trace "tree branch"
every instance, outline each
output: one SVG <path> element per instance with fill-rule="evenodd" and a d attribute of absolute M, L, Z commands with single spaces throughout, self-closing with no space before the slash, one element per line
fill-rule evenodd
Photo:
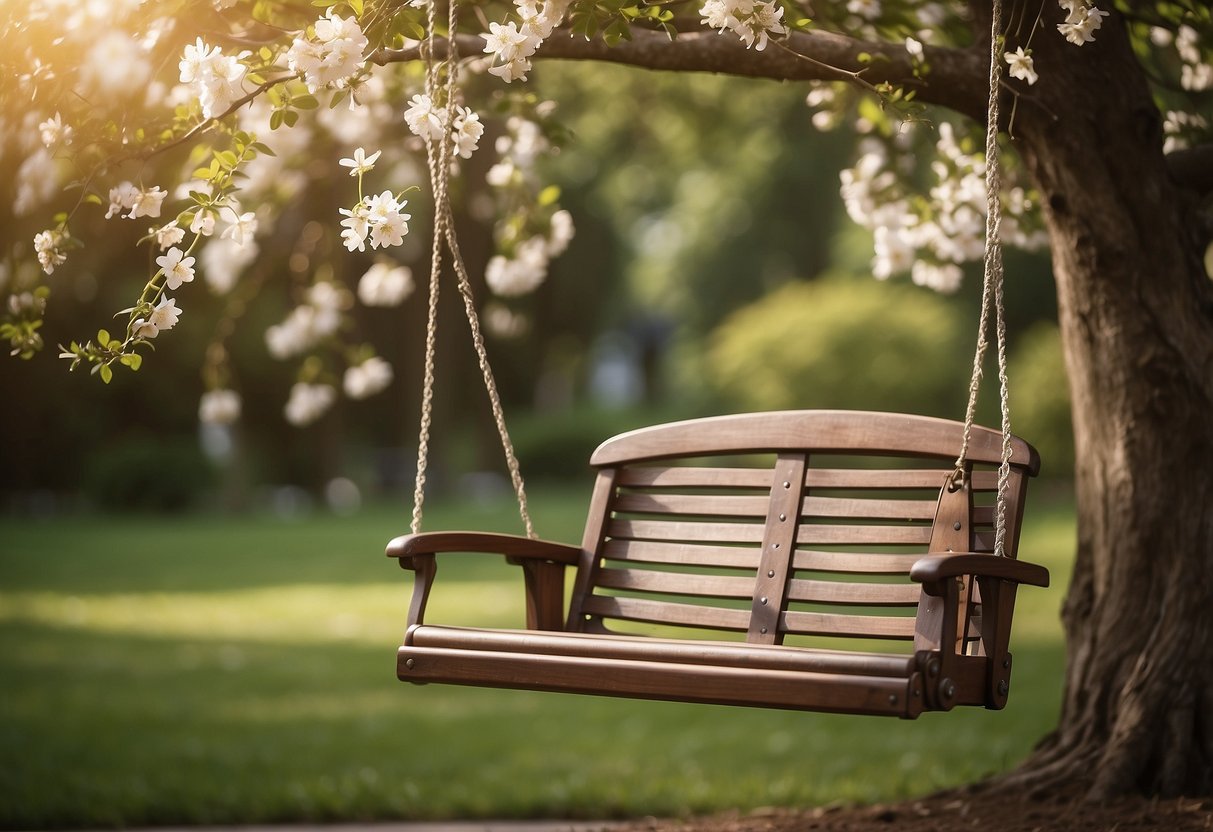
<path fill-rule="evenodd" d="M 601 39 L 586 40 L 559 29 L 541 46 L 536 58 L 603 61 L 656 70 L 717 73 L 785 81 L 841 81 L 866 86 L 887 82 L 917 90 L 917 101 L 947 107 L 979 120 L 985 120 L 985 54 L 978 51 L 926 46 L 923 56 L 931 71 L 922 79 L 914 77 L 908 53 L 901 44 L 860 40 L 828 32 L 794 32 L 782 44 L 788 48 L 748 49 L 736 38 L 711 31 L 682 32 L 672 42 L 664 33 L 633 28 L 632 38 L 610 48 Z M 402 50 L 378 50 L 370 59 L 381 64 L 416 60 L 421 56 L 419 47 Z M 457 38 L 460 55 L 482 55 L 483 39 L 472 34 Z M 436 54 L 445 56 L 445 41 L 435 43 Z M 862 64 L 858 56 L 865 53 L 873 60 Z"/>

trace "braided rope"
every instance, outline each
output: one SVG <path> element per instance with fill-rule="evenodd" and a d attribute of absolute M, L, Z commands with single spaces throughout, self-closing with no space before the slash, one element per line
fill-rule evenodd
<path fill-rule="evenodd" d="M 445 94 L 446 129 L 437 143 L 427 139 L 427 158 L 435 209 L 432 253 L 429 316 L 427 322 L 426 359 L 412 525 L 413 534 L 420 531 L 423 512 L 425 475 L 428 459 L 429 435 L 432 423 L 432 406 L 434 379 L 434 351 L 437 327 L 437 299 L 443 244 L 450 253 L 479 365 L 512 483 L 527 537 L 536 539 L 520 468 L 506 424 L 499 393 L 488 358 L 471 284 L 455 231 L 454 217 L 450 199 L 449 184 L 453 145 L 452 126 L 455 120 L 458 86 L 458 52 L 455 38 L 448 37 L 445 86 L 440 83 L 441 68 L 432 55 L 436 26 L 435 0 L 426 3 L 428 31 L 424 46 L 426 61 L 426 91 L 432 101 L 438 101 L 440 88 Z M 448 7 L 448 33 L 457 31 L 457 0 L 450 0 Z"/>
<path fill-rule="evenodd" d="M 966 475 L 966 462 L 975 414 L 985 352 L 988 345 L 987 333 L 991 308 L 994 312 L 998 367 L 1002 441 L 995 519 L 995 555 L 1005 555 L 1006 520 L 1006 495 L 1010 469 L 1011 438 L 1004 296 L 1004 270 L 1000 237 L 1001 231 L 1001 168 L 997 144 L 1002 66 L 1002 0 L 993 0 L 992 6 L 988 108 L 987 113 L 985 156 L 985 178 L 987 209 L 983 287 L 979 325 L 960 453 L 956 461 L 952 480 L 959 483 Z"/>

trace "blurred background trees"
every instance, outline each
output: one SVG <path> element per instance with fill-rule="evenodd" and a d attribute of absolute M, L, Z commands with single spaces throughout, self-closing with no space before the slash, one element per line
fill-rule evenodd
<path fill-rule="evenodd" d="M 577 222 L 577 237 L 536 293 L 509 306 L 487 301 L 489 345 L 526 476 L 582 476 L 589 450 L 613 432 L 663 418 L 762 408 L 841 407 L 900 409 L 948 417 L 962 416 L 978 308 L 980 275 L 973 272 L 953 299 L 918 286 L 879 284 L 870 277 L 871 238 L 847 219 L 838 190 L 838 170 L 849 163 L 856 137 L 846 129 L 819 132 L 797 86 L 704 75 L 657 74 L 620 67 L 554 64 L 536 70 L 536 95 L 562 102 L 554 117 L 566 133 L 560 151 L 544 168 Z M 120 373 L 108 387 L 66 370 L 50 349 L 28 362 L 5 360 L 0 373 L 0 453 L 4 461 L 3 505 L 16 509 L 62 505 L 80 496 L 93 506 L 174 509 L 209 501 L 240 506 L 264 486 L 294 485 L 318 497 L 333 478 L 350 478 L 368 496 L 405 490 L 413 470 L 426 295 L 421 285 L 400 308 L 359 310 L 359 323 L 398 371 L 387 393 L 364 402 L 343 401 L 316 424 L 300 429 L 285 426 L 280 410 L 290 384 L 266 352 L 263 331 L 286 314 L 286 292 L 264 292 L 247 306 L 241 293 L 225 298 L 197 294 L 172 339 L 162 339 L 141 380 Z M 1046 257 L 1011 253 L 1008 289 L 1014 357 L 1013 412 L 1017 431 L 1043 448 L 1047 472 L 1063 474 L 1072 468 L 1069 416 L 1055 327 L 1055 301 Z M 435 486 L 440 488 L 470 471 L 498 469 L 498 450 L 459 308 L 445 308 L 440 334 Z M 321 163 L 306 168 L 306 184 L 270 235 L 259 235 L 263 253 L 240 280 L 286 287 L 294 270 L 323 266 L 352 281 L 370 261 L 338 250 L 320 234 L 344 171 Z M 98 311 L 126 306 L 126 277 L 145 269 L 147 253 L 132 244 L 145 229 L 133 223 L 108 227 L 108 242 L 79 254 L 84 265 L 55 276 L 46 337 L 63 339 L 98 326 Z M 245 402 L 241 421 L 231 432 L 198 425 L 199 369 L 218 320 L 235 305 L 242 315 L 225 341 Z M 475 207 L 484 193 L 462 193 L 461 236 L 475 277 L 483 274 L 492 243 Z M 414 235 L 400 254 L 422 285 L 427 269 L 422 235 Z M 1 158 L 0 212 L 11 211 L 14 153 Z"/>

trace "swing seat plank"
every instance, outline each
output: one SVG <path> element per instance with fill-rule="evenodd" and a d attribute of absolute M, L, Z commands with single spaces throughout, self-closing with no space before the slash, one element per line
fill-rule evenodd
<path fill-rule="evenodd" d="M 964 425 L 927 417 L 851 411 L 783 411 L 692 420 L 627 432 L 602 444 L 589 460 L 598 473 L 581 546 L 479 532 L 436 532 L 399 536 L 386 552 L 415 574 L 406 638 L 398 651 L 397 674 L 401 680 L 910 718 L 959 705 L 1005 706 L 1010 679 L 1009 637 L 1017 585 L 1048 585 L 1047 569 L 1015 559 L 1027 482 L 1039 469 L 1038 455 L 1027 443 L 1013 437 L 1007 490 L 1004 557 L 994 556 L 994 509 L 1002 434 L 974 427 L 962 486 L 950 480 Z M 440 556 L 495 552 L 522 569 L 527 613 L 526 628 L 500 629 L 425 623 L 425 611 Z M 571 568 L 574 586 L 566 596 L 564 579 Z"/>

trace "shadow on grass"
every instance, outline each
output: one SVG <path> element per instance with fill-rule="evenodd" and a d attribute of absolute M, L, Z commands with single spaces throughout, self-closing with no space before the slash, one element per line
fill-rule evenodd
<path fill-rule="evenodd" d="M 412 687 L 394 679 L 394 646 L 116 635 L 11 621 L 0 627 L 0 827 L 15 828 L 240 823 L 405 818 L 673 816 L 772 805 L 802 806 L 892 799 L 924 793 L 1005 769 L 1018 761 L 1055 721 L 1062 655 L 1056 644 L 1020 646 L 1012 704 L 1002 713 L 978 709 L 926 715 L 915 722 L 438 686 Z"/>

